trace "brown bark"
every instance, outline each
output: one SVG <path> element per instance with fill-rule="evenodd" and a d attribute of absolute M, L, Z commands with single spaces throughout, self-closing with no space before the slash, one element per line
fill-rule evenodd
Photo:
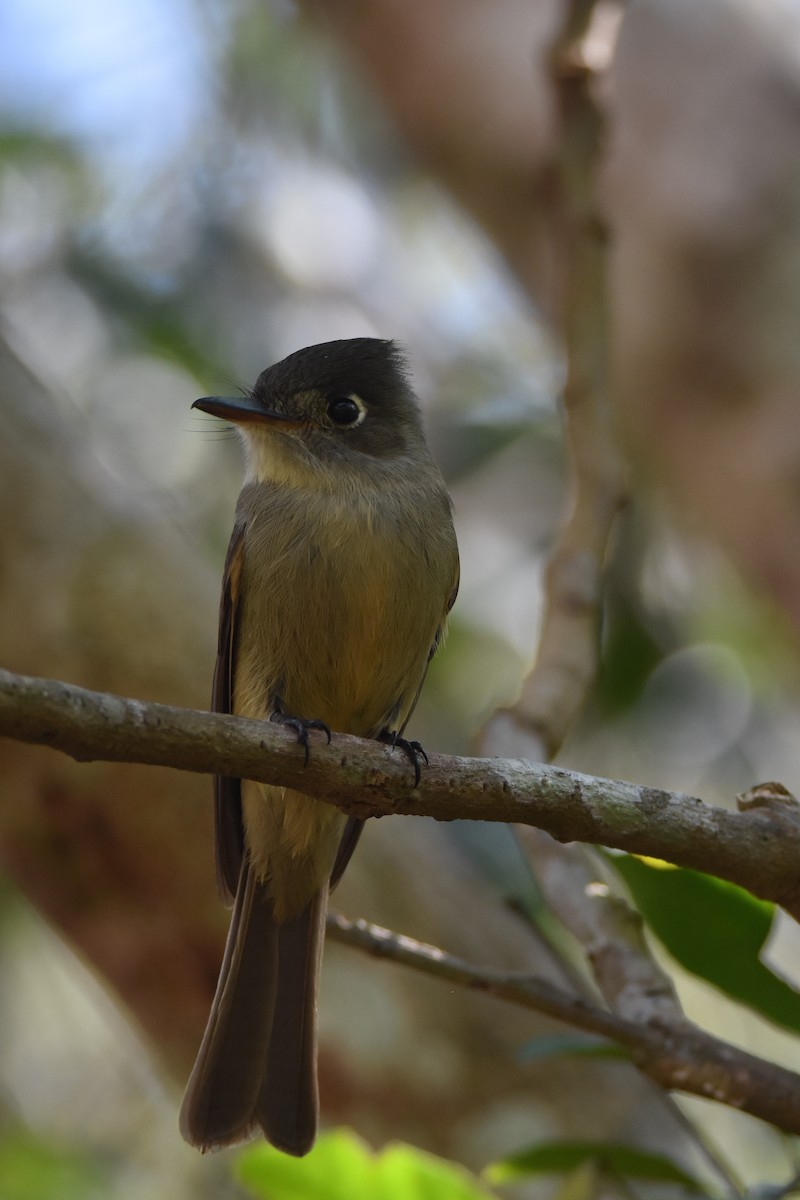
<path fill-rule="evenodd" d="M 427 816 L 444 822 L 459 819 L 533 825 L 563 842 L 584 841 L 666 860 L 722 877 L 782 906 L 800 920 L 800 804 L 777 784 L 737 812 L 705 804 L 697 798 L 636 784 L 597 778 L 560 768 L 517 759 L 465 758 L 431 754 L 419 786 L 414 788 L 414 771 L 401 751 L 348 735 L 335 733 L 329 746 L 322 736 L 307 764 L 291 732 L 271 724 L 204 712 L 189 711 L 78 689 L 56 681 L 33 679 L 0 671 L 0 734 L 59 749 L 79 760 L 131 761 L 249 778 L 287 786 L 338 805 L 347 813 L 363 819 L 390 815 Z"/>

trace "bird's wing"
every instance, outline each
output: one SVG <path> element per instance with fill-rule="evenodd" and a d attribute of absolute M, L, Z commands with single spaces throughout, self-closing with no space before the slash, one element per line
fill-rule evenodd
<path fill-rule="evenodd" d="M 347 820 L 340 840 L 331 874 L 329 886 L 331 891 L 337 886 L 354 852 L 364 828 L 364 819 L 350 816 Z"/>
<path fill-rule="evenodd" d="M 237 618 L 244 551 L 245 523 L 239 523 L 234 526 L 226 557 L 221 594 L 217 653 L 212 688 L 212 712 L 232 713 L 237 643 Z M 226 903 L 232 904 L 236 891 L 243 854 L 244 842 L 240 779 L 217 775 L 215 783 L 216 864 L 218 888 Z"/>
<path fill-rule="evenodd" d="M 442 620 L 436 632 L 428 657 L 428 664 L 432 660 L 439 647 L 445 630 L 447 617 L 452 609 L 458 594 L 460 579 L 460 569 L 457 563 L 455 577 Z M 418 691 L 417 698 L 420 696 Z M 422 685 L 420 684 L 420 692 Z"/>

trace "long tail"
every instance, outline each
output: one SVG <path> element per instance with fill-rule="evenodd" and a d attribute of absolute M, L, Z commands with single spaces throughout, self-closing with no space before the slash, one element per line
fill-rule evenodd
<path fill-rule="evenodd" d="M 260 1128 L 271 1143 L 289 1154 L 303 1155 L 311 1148 L 316 1134 L 318 1110 L 316 1066 L 316 1015 L 319 972 L 324 935 L 327 888 L 318 893 L 299 917 L 280 923 L 276 922 L 265 886 L 256 880 L 245 860 L 242 867 L 221 971 L 209 1020 L 181 1107 L 180 1130 L 186 1140 L 203 1151 L 244 1141 Z"/>

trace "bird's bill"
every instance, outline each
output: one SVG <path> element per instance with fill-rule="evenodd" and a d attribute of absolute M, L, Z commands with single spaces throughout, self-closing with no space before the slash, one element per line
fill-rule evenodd
<path fill-rule="evenodd" d="M 258 400 L 245 395 L 234 397 L 211 396 L 198 399 L 192 404 L 192 408 L 234 423 L 252 423 L 281 424 L 285 426 L 295 426 L 299 423 L 296 419 L 276 410 L 267 409 Z"/>

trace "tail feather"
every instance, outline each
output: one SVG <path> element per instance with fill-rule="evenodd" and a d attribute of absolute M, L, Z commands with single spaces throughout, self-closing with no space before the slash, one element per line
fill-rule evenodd
<path fill-rule="evenodd" d="M 288 1154 L 303 1155 L 310 1150 L 315 1139 L 318 1121 L 317 1054 L 317 992 L 324 938 L 327 892 L 327 887 L 315 896 L 308 908 L 296 919 L 283 923 L 279 928 L 278 942 L 279 972 L 271 1036 L 267 1055 L 266 1072 L 256 1108 L 257 1119 L 269 1141 Z"/>
<path fill-rule="evenodd" d="M 187 1087 L 180 1114 L 180 1130 L 186 1140 L 204 1151 L 244 1140 L 251 1131 L 253 1115 L 264 1072 L 276 994 L 278 931 L 262 885 L 257 882 L 245 859 L 242 864 L 229 933 L 214 1001 L 196 1062 Z"/>
<path fill-rule="evenodd" d="M 311 1148 L 316 1132 L 318 1109 L 316 1070 L 316 1003 L 328 888 L 316 895 L 307 909 L 294 919 L 277 923 L 265 885 L 256 879 L 244 856 L 222 967 L 206 1031 L 186 1091 L 180 1113 L 180 1132 L 189 1143 L 204 1151 L 244 1141 L 261 1128 L 267 1138 L 282 1150 L 301 1156 Z"/>

